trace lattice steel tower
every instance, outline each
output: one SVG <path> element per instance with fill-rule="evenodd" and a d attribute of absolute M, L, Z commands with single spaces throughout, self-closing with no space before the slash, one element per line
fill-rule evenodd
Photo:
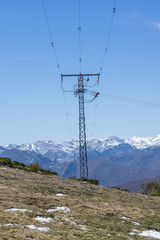
<path fill-rule="evenodd" d="M 99 81 L 99 75 L 101 74 L 72 74 L 70 75 L 61 75 L 61 80 L 63 85 L 63 78 L 66 77 L 78 77 L 78 84 L 76 85 L 75 86 L 79 87 L 76 89 L 74 89 L 74 94 L 79 97 L 79 155 L 80 173 L 80 178 L 87 179 L 88 181 L 88 164 L 87 153 L 86 134 L 85 118 L 84 99 L 84 94 L 87 93 L 93 96 L 93 97 L 89 102 L 93 101 L 98 95 L 99 93 L 91 91 L 88 91 L 90 90 L 84 88 L 84 81 L 84 77 L 87 77 L 87 82 L 89 81 L 89 77 L 94 76 L 98 76 L 98 80 L 96 81 L 97 85 Z M 87 84 L 85 84 L 86 88 L 87 86 Z"/>
<path fill-rule="evenodd" d="M 80 172 L 80 178 L 86 178 L 88 181 L 88 165 L 87 154 L 86 137 L 85 120 L 84 102 L 84 91 L 83 76 L 81 75 L 79 76 L 78 77 L 78 88 L 77 92 L 79 97 L 79 154 Z"/>

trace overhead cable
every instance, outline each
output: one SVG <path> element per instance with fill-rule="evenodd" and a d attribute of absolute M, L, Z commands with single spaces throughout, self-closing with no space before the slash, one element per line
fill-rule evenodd
<path fill-rule="evenodd" d="M 79 25 L 78 29 L 79 33 L 79 56 L 80 70 L 80 74 L 81 72 L 81 65 L 82 61 L 81 52 L 81 4 L 80 0 L 79 1 Z"/>
<path fill-rule="evenodd" d="M 93 122 L 92 133 L 92 137 L 94 137 L 95 131 L 96 122 L 97 112 L 97 98 L 96 101 L 94 111 Z"/>
<path fill-rule="evenodd" d="M 103 68 L 104 64 L 108 49 L 110 38 L 112 29 L 113 21 L 116 9 L 116 4 L 117 0 L 114 0 L 114 2 L 112 14 L 111 20 L 109 28 L 109 30 L 108 34 L 105 48 L 103 57 L 102 62 L 100 69 L 100 74 L 103 70 Z"/>
<path fill-rule="evenodd" d="M 160 108 L 160 103 L 159 103 L 144 101 L 136 99 L 128 98 L 114 95 L 106 94 L 99 94 L 99 96 L 97 97 L 107 98 L 111 100 L 119 101 L 129 103 L 141 105 L 152 107 L 156 107 Z M 87 93 L 90 94 L 88 95 L 95 96 L 95 92 L 93 91 L 91 91 Z"/>
<path fill-rule="evenodd" d="M 61 69 L 60 66 L 56 52 L 54 43 L 52 34 L 49 22 L 49 19 L 47 13 L 45 4 L 44 0 L 42 0 L 43 10 L 44 8 L 45 17 L 48 29 L 50 39 L 51 43 L 51 44 L 53 51 L 56 61 L 57 67 L 59 71 L 60 75 L 62 75 Z M 63 89 L 64 102 L 66 115 L 67 119 L 68 127 L 71 139 L 72 140 L 73 140 L 72 133 L 72 132 L 69 116 L 68 107 L 66 98 L 65 93 L 65 92 Z M 62 80 L 61 82 L 61 88 L 62 86 Z"/>
<path fill-rule="evenodd" d="M 61 74 L 61 70 L 60 66 L 56 52 L 55 48 L 55 44 L 54 43 L 52 34 L 49 22 L 49 18 L 48 17 L 46 8 L 45 3 L 45 2 L 46 1 L 42 0 L 42 3 L 44 11 L 46 21 L 48 29 L 50 39 L 51 43 L 51 44 L 53 51 L 56 61 L 57 67 L 59 71 L 60 75 Z"/>
<path fill-rule="evenodd" d="M 65 106 L 65 108 L 67 120 L 68 127 L 71 140 L 72 142 L 73 139 L 72 130 L 70 122 L 69 114 L 67 101 L 65 92 L 63 91 L 64 100 Z"/>

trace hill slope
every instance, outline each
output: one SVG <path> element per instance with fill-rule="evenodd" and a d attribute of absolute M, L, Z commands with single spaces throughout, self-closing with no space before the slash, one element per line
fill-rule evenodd
<path fill-rule="evenodd" d="M 92 185 L 84 182 L 80 182 L 72 180 L 63 179 L 57 176 L 45 176 L 35 173 L 25 172 L 21 170 L 0 167 L 0 230 L 0 239 L 14 239 L 18 240 L 31 239 L 49 240 L 50 239 L 73 240 L 122 239 L 132 239 L 130 234 L 134 234 L 135 239 L 145 239 L 137 234 L 143 234 L 144 230 L 155 230 L 160 231 L 160 224 L 159 220 L 160 210 L 160 198 L 156 197 L 150 197 L 139 194 L 128 193 L 115 189 Z M 150 234 L 156 232 L 150 231 Z"/>

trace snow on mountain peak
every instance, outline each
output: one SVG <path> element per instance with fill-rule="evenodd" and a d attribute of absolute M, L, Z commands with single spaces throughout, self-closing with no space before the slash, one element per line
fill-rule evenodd
<path fill-rule="evenodd" d="M 14 144 L 10 144 L 3 146 L 8 149 L 15 149 L 19 147 L 18 145 Z"/>
<path fill-rule="evenodd" d="M 93 138 L 87 139 L 87 147 L 90 149 L 95 150 L 101 152 L 102 152 L 110 148 L 113 148 L 121 144 L 124 144 L 124 139 L 121 139 L 115 136 L 111 136 L 103 139 Z"/>
<path fill-rule="evenodd" d="M 61 143 L 57 143 L 51 140 L 45 141 L 40 140 L 35 142 L 24 144 L 20 146 L 12 144 L 5 146 L 8 149 L 12 149 L 14 148 L 25 151 L 33 151 L 37 153 L 37 154 L 41 154 L 51 158 L 52 158 L 53 161 L 57 155 L 57 153 L 62 161 L 64 161 L 64 154 L 66 158 L 71 156 L 75 159 L 78 155 L 79 147 L 79 142 L 78 140 L 74 141 L 65 141 Z M 111 136 L 103 139 L 97 138 L 91 138 L 87 139 L 87 149 L 90 151 L 96 151 L 100 153 L 101 153 L 109 149 L 113 149 L 120 146 L 124 147 L 129 147 L 139 149 L 145 149 L 151 147 L 156 147 L 160 146 L 160 135 L 156 135 L 158 136 L 150 137 L 136 137 L 136 136 L 129 139 L 121 139 L 115 136 Z"/>
<path fill-rule="evenodd" d="M 150 137 L 136 137 L 136 136 L 129 139 L 126 139 L 125 142 L 126 143 L 137 148 L 138 149 L 145 149 L 151 147 L 156 147 L 160 146 L 160 135 L 156 135 L 158 136 Z"/>
<path fill-rule="evenodd" d="M 70 153 L 78 147 L 78 141 L 70 142 L 57 143 L 50 140 L 46 141 L 39 140 L 39 141 L 34 142 L 32 143 L 24 144 L 19 147 L 19 149 L 25 151 L 27 150 L 36 152 L 36 153 L 44 155 L 45 154 L 49 152 L 55 153 L 59 151 L 64 151 L 62 152 Z"/>

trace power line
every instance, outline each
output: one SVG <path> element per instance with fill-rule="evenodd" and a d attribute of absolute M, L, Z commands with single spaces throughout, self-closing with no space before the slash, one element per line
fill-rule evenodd
<path fill-rule="evenodd" d="M 92 136 L 93 138 L 94 136 L 96 123 L 97 109 L 97 98 L 96 101 L 94 111 L 93 123 Z"/>
<path fill-rule="evenodd" d="M 114 17 L 116 8 L 116 1 L 118 0 L 114 0 L 114 2 L 112 14 L 110 23 L 109 30 L 106 43 L 105 49 L 103 57 L 102 62 L 100 69 L 100 74 L 102 74 L 104 64 L 108 49 L 110 37 L 111 35 L 111 33 L 113 22 Z M 95 107 L 95 111 L 93 121 L 93 125 L 92 136 L 92 138 L 95 130 L 96 120 L 97 111 L 98 101 L 97 99 L 96 99 Z M 99 94 L 98 91 L 98 84 L 97 87 L 97 93 Z M 96 95 L 95 94 L 94 92 L 93 96 L 97 96 L 99 95 Z"/>
<path fill-rule="evenodd" d="M 73 140 L 72 130 L 70 122 L 69 114 L 67 101 L 65 92 L 63 90 L 64 101 L 65 105 L 65 109 L 66 113 L 67 121 L 69 131 L 71 140 Z"/>
<path fill-rule="evenodd" d="M 57 67 L 59 71 L 60 75 L 61 74 L 61 70 L 60 66 L 56 52 L 55 48 L 55 44 L 54 43 L 52 34 L 49 22 L 49 18 L 48 17 L 46 8 L 44 0 L 42 0 L 42 3 L 44 11 L 46 21 L 48 29 L 50 39 L 51 43 L 51 44 L 53 51 L 56 61 Z"/>
<path fill-rule="evenodd" d="M 111 33 L 113 22 L 114 17 L 116 8 L 116 4 L 117 0 L 114 0 L 113 10 L 110 24 L 109 29 L 109 30 L 106 43 L 105 49 L 102 61 L 102 64 L 100 68 L 100 74 L 103 70 L 103 68 L 104 64 L 108 49 L 110 39 Z"/>
<path fill-rule="evenodd" d="M 81 64 L 82 60 L 81 53 L 81 1 L 79 0 L 79 28 L 78 26 L 79 34 L 79 56 L 80 70 L 80 74 L 81 72 L 81 66 L 82 68 Z"/>
<path fill-rule="evenodd" d="M 60 66 L 56 52 L 54 43 L 52 34 L 49 22 L 49 18 L 48 17 L 46 8 L 44 0 L 42 0 L 42 3 L 44 11 L 46 21 L 48 29 L 50 39 L 51 43 L 51 44 L 53 51 L 56 61 L 57 67 L 59 71 L 60 75 L 62 74 Z M 67 120 L 68 127 L 71 139 L 72 140 L 73 140 L 72 133 L 72 131 L 69 117 L 69 113 L 68 109 L 67 100 L 65 95 L 65 91 L 63 90 L 64 101 L 65 109 Z"/>
<path fill-rule="evenodd" d="M 124 102 L 134 104 L 142 105 L 144 106 L 155 107 L 159 108 L 160 107 L 160 103 L 159 103 L 144 101 L 136 99 L 128 98 L 114 95 L 108 94 L 99 94 L 99 97 L 106 98 L 110 99 L 111 100 Z M 87 91 L 86 93 L 92 96 L 95 96 L 95 93 L 97 92 L 91 91 Z"/>
<path fill-rule="evenodd" d="M 104 97 L 109 98 L 113 100 L 116 100 L 124 102 L 137 104 L 140 105 L 144 105 L 152 107 L 160 107 L 160 103 L 156 103 L 152 102 L 144 101 L 136 99 L 127 98 L 113 95 L 107 94 L 101 94 L 103 98 Z"/>

